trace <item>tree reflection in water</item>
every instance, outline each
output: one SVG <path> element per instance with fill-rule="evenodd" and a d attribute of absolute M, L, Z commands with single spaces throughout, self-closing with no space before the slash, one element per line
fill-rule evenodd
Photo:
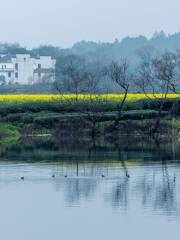
<path fill-rule="evenodd" d="M 48 172 L 48 176 L 55 175 L 54 179 L 50 178 L 55 187 L 56 191 L 62 191 L 67 205 L 72 206 L 81 204 L 81 200 L 88 201 L 101 197 L 106 204 L 120 209 L 124 211 L 128 211 L 131 204 L 139 205 L 144 209 L 151 209 L 156 213 L 157 211 L 168 216 L 173 215 L 180 216 L 180 181 L 179 177 L 180 169 L 178 158 L 180 160 L 179 143 L 175 143 L 172 148 L 172 143 L 163 143 L 148 141 L 147 144 L 144 140 L 136 141 L 132 141 L 132 138 L 127 138 L 126 141 L 121 139 L 115 142 L 111 141 L 107 143 L 100 143 L 95 141 L 86 143 L 68 142 L 63 142 L 59 139 L 55 141 L 42 143 L 39 141 L 19 145 L 7 148 L 3 147 L 1 153 L 1 157 L 15 163 L 16 159 L 21 162 L 28 161 L 33 167 L 34 162 L 37 170 L 42 172 L 43 167 Z M 25 166 L 23 164 L 23 174 Z M 3 171 L 1 166 L 1 172 Z"/>
<path fill-rule="evenodd" d="M 79 204 L 81 199 L 89 199 L 92 197 L 96 190 L 96 181 L 92 182 L 94 181 L 87 179 L 69 179 L 63 183 L 63 188 L 65 196 L 65 201 L 68 206 L 80 205 Z"/>
<path fill-rule="evenodd" d="M 128 211 L 131 204 L 136 206 L 136 204 L 141 205 L 141 208 L 148 209 L 152 211 L 167 215 L 168 216 L 172 215 L 180 216 L 180 183 L 178 175 L 180 168 L 178 164 L 170 164 L 167 162 L 161 162 L 137 165 L 132 165 L 131 162 L 124 161 L 121 159 L 123 154 L 119 152 L 119 162 L 113 163 L 108 161 L 106 162 L 78 162 L 78 177 L 77 174 L 77 161 L 73 162 L 69 165 L 59 164 L 59 167 L 56 173 L 57 178 L 54 181 L 57 191 L 62 191 L 65 198 L 65 201 L 68 206 L 77 206 L 83 201 L 89 201 L 95 199 L 97 195 L 101 195 L 101 197 L 107 204 L 120 209 L 124 211 Z M 63 173 L 67 173 L 68 177 L 66 180 Z M 101 174 L 106 172 L 104 179 Z"/>

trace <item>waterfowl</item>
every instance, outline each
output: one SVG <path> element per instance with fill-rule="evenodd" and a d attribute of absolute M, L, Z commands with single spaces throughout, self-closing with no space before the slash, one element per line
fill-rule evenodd
<path fill-rule="evenodd" d="M 21 177 L 21 181 L 22 180 L 26 179 L 23 177 L 25 176 Z"/>

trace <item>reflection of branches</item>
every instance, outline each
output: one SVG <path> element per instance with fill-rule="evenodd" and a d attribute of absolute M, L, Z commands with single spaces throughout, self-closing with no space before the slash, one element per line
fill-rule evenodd
<path fill-rule="evenodd" d="M 175 208 L 174 189 L 174 183 L 173 178 L 171 182 L 170 179 L 167 166 L 167 162 L 165 161 L 163 161 L 162 166 L 162 185 L 159 185 L 158 188 L 157 195 L 155 201 L 155 206 L 158 207 L 165 207 L 167 210 L 168 211 Z"/>
<path fill-rule="evenodd" d="M 127 168 L 126 164 L 122 155 L 122 152 L 118 144 L 115 144 L 118 150 L 118 159 L 121 163 L 122 166 L 125 173 L 125 177 L 122 177 L 124 178 L 118 180 L 114 185 L 112 191 L 111 197 L 111 201 L 113 206 L 119 206 L 124 208 L 125 209 L 127 208 L 128 204 L 128 191 L 129 181 L 128 179 L 130 176 L 128 172 L 128 168 Z"/>
<path fill-rule="evenodd" d="M 76 160 L 76 167 L 69 166 L 69 174 L 65 169 L 68 176 L 63 182 L 62 179 L 58 182 L 58 173 L 54 174 L 56 175 L 55 182 L 58 190 L 60 187 L 64 189 L 65 197 L 67 204 L 74 205 L 79 204 L 80 200 L 84 200 L 85 201 L 93 196 L 97 192 L 97 188 L 100 183 L 104 192 L 103 193 L 105 197 L 105 201 L 111 204 L 111 206 L 120 208 L 123 210 L 128 210 L 129 204 L 131 200 L 135 205 L 137 201 L 138 202 L 142 203 L 142 206 L 151 210 L 161 211 L 165 215 L 179 214 L 178 201 L 175 194 L 176 192 L 176 180 L 175 173 L 173 169 L 168 169 L 168 165 L 166 161 L 163 161 L 160 169 L 160 165 L 156 166 L 146 167 L 142 167 L 137 170 L 141 173 L 132 177 L 131 181 L 127 178 L 128 170 L 124 160 L 121 162 L 125 173 L 126 174 L 120 177 L 118 173 L 118 178 L 110 177 L 109 172 L 106 176 L 106 180 L 102 180 L 102 178 L 96 178 L 98 172 L 104 171 L 104 167 L 108 168 L 103 162 L 99 162 L 87 163 L 89 165 L 83 164 L 83 172 L 82 167 Z M 65 173 L 60 170 L 60 165 L 59 164 L 57 171 L 61 172 L 63 177 Z M 114 166 L 110 169 L 111 164 L 108 167 L 111 173 L 113 174 Z M 123 158 L 122 152 L 119 150 L 119 157 Z M 76 171 L 78 177 L 72 178 L 69 176 L 74 176 Z M 118 167 L 115 171 L 120 170 Z M 71 173 L 73 168 L 73 174 Z M 88 170 L 88 176 L 86 170 Z M 98 177 L 100 176 L 98 173 Z"/>
<path fill-rule="evenodd" d="M 122 154 L 120 149 L 118 149 L 118 160 L 121 161 L 122 166 L 125 172 L 125 175 L 128 179 L 130 176 L 128 172 L 128 169 L 124 160 L 122 157 Z"/>
<path fill-rule="evenodd" d="M 150 207 L 150 205 L 153 209 L 162 211 L 166 214 L 169 214 L 173 212 L 178 210 L 177 207 L 177 203 L 175 195 L 175 191 L 174 176 L 170 177 L 166 163 L 162 163 L 162 173 L 161 175 L 158 168 L 154 169 L 152 176 L 150 173 L 149 176 L 145 174 L 136 185 L 135 191 L 140 194 L 141 197 L 142 195 L 142 202 L 143 206 Z"/>
<path fill-rule="evenodd" d="M 138 181 L 136 188 L 136 192 L 138 189 L 138 191 L 142 197 L 142 201 L 141 201 L 143 205 L 144 206 L 145 206 L 153 199 L 151 199 L 153 192 L 153 188 L 156 186 L 152 184 L 149 180 L 146 174 Z M 153 183 L 154 181 L 154 174 L 153 176 Z"/>
<path fill-rule="evenodd" d="M 111 197 L 112 195 L 112 199 L 111 199 L 113 207 L 114 206 L 119 206 L 124 209 L 127 209 L 128 205 L 128 194 L 129 186 L 129 182 L 127 178 L 123 178 L 122 180 L 117 180 L 119 181 L 115 183 L 113 187 Z"/>
<path fill-rule="evenodd" d="M 92 180 L 93 179 L 68 179 L 64 184 L 66 196 L 66 200 L 70 205 L 72 204 L 76 204 L 82 199 L 80 198 L 86 199 L 91 197 L 92 196 L 96 189 L 97 182 Z"/>
<path fill-rule="evenodd" d="M 96 136 L 92 137 L 92 143 L 89 148 L 88 151 L 88 159 L 90 160 L 93 155 L 96 151 L 96 141 L 95 137 Z"/>
<path fill-rule="evenodd" d="M 121 161 L 121 164 L 124 170 L 125 174 L 125 175 L 128 179 L 130 176 L 128 172 L 128 168 L 127 168 L 126 164 L 122 155 L 122 149 L 121 151 L 120 147 L 118 143 L 115 143 L 115 145 L 118 151 L 118 159 L 120 163 Z"/>

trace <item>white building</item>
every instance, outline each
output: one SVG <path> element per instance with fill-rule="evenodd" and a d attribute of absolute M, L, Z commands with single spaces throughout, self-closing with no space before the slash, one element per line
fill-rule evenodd
<path fill-rule="evenodd" d="M 2 63 L 0 63 L 0 77 L 1 81 L 3 79 L 8 83 L 29 84 L 46 81 L 47 82 L 51 82 L 55 80 L 55 68 L 56 60 L 53 59 L 49 56 L 42 56 L 38 58 L 33 58 L 28 54 L 17 54 L 15 58 L 11 58 L 8 62 Z"/>
<path fill-rule="evenodd" d="M 12 63 L 0 63 L 0 80 L 2 85 L 4 80 L 4 84 L 5 83 L 9 82 L 8 83 L 14 82 L 15 77 L 14 68 L 14 64 Z"/>
<path fill-rule="evenodd" d="M 37 58 L 34 63 L 34 70 L 33 81 L 36 82 L 40 82 L 44 81 L 47 82 L 51 82 L 55 80 L 55 70 L 56 60 L 53 59 L 49 56 L 40 56 L 38 60 Z"/>

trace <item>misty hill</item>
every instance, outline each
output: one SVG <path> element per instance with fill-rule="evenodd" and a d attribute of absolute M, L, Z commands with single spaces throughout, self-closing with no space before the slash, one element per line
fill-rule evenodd
<path fill-rule="evenodd" d="M 18 53 L 29 53 L 34 56 L 45 55 L 49 55 L 57 59 L 59 56 L 71 54 L 81 55 L 91 61 L 106 63 L 113 60 L 118 60 L 123 57 L 125 57 L 132 61 L 138 61 L 140 55 L 144 54 L 146 52 L 158 54 L 166 50 L 175 51 L 180 48 L 180 32 L 171 35 L 167 35 L 162 31 L 160 32 L 155 32 L 153 36 L 149 39 L 144 36 L 132 37 L 126 37 L 120 41 L 117 39 L 112 43 L 97 42 L 87 41 L 82 41 L 75 44 L 71 48 L 67 49 L 63 49 L 59 47 L 49 46 L 42 46 L 29 50 L 23 47 L 16 43 L 14 44 L 0 43 L 0 53 L 3 54 L 14 55 Z"/>
<path fill-rule="evenodd" d="M 149 39 L 143 36 L 133 37 L 127 37 L 118 42 L 118 38 L 112 43 L 101 43 L 89 42 L 83 41 L 75 44 L 69 51 L 74 54 L 77 54 L 85 56 L 88 58 L 101 60 L 104 62 L 111 60 L 117 60 L 122 57 L 125 57 L 133 61 L 137 61 L 140 55 L 144 54 L 146 52 L 159 54 L 165 51 L 170 51 L 174 52 L 180 48 L 180 32 L 176 33 L 172 35 L 166 35 L 162 30 L 161 32 L 157 32 Z"/>

